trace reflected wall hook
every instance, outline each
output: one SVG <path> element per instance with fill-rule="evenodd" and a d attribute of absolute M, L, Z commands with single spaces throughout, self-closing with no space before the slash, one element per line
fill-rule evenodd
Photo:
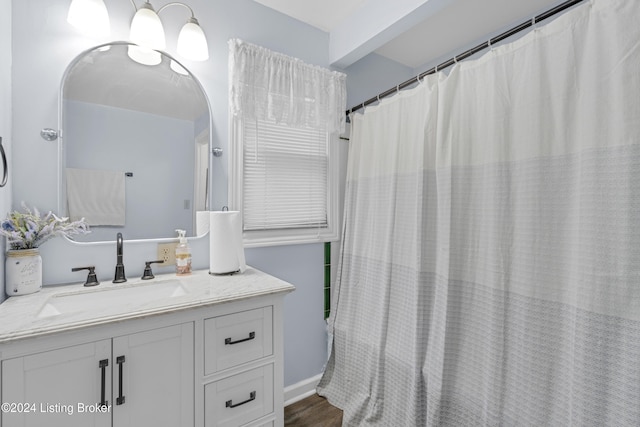
<path fill-rule="evenodd" d="M 53 141 L 57 139 L 58 137 L 58 133 L 56 130 L 49 128 L 43 128 L 40 133 L 41 137 L 47 141 Z"/>

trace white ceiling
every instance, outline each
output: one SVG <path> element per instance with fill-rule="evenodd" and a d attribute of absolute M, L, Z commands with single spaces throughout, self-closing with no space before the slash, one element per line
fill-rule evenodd
<path fill-rule="evenodd" d="M 346 18 L 355 12 L 366 0 L 254 0 L 257 2 L 322 30 L 329 33 L 332 30 Z"/>
<path fill-rule="evenodd" d="M 423 12 L 419 22 L 404 26 L 400 32 L 381 43 L 361 43 L 371 45 L 371 51 L 393 60 L 411 68 L 416 68 L 468 48 L 532 17 L 562 2 L 562 0 L 415 0 L 411 6 L 417 11 L 422 7 L 432 7 L 427 13 Z M 332 34 L 333 30 L 343 30 L 353 20 L 353 34 L 357 34 L 359 29 L 357 24 L 362 23 L 363 17 L 357 14 L 365 14 L 375 8 L 380 9 L 383 2 L 392 0 L 254 0 L 257 2 Z M 339 65 L 350 65 L 353 60 Z M 371 41 L 380 34 L 370 36 Z M 384 28 L 380 33 L 386 32 L 388 28 Z M 402 1 L 405 5 L 412 2 Z M 409 14 L 403 18 L 411 18 Z"/>

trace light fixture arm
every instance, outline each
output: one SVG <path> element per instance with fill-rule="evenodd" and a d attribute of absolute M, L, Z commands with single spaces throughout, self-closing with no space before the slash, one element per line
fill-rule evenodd
<path fill-rule="evenodd" d="M 186 4 L 179 2 L 170 2 L 172 3 L 168 3 L 160 8 L 158 11 L 158 15 L 159 14 L 166 8 L 170 6 L 182 6 L 186 8 L 190 11 L 191 15 L 191 18 L 195 18 L 194 12 L 193 11 L 191 7 Z"/>
<path fill-rule="evenodd" d="M 182 6 L 188 9 L 191 14 L 191 17 L 194 18 L 195 16 L 193 11 L 191 7 L 186 4 L 179 2 L 172 2 L 163 6 L 158 10 L 157 14 L 159 15 L 159 13 L 167 7 L 176 5 L 177 6 Z M 137 12 L 139 8 L 136 5 L 134 0 L 130 0 L 130 1 L 134 8 L 134 11 Z M 145 3 L 149 3 L 150 5 L 150 1 L 146 0 Z"/>

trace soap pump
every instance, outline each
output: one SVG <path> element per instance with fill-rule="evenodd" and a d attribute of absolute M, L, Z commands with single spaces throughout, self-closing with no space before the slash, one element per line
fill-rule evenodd
<path fill-rule="evenodd" d="M 192 273 L 191 264 L 191 251 L 188 245 L 186 235 L 186 231 L 179 229 L 174 230 L 178 233 L 179 239 L 179 243 L 176 247 L 175 251 L 176 259 L 176 275 L 187 275 Z"/>

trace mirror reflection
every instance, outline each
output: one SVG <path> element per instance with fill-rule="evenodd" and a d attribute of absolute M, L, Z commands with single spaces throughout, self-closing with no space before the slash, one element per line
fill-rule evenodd
<path fill-rule="evenodd" d="M 127 239 L 174 238 L 176 229 L 186 229 L 188 237 L 196 234 L 195 220 L 197 211 L 208 210 L 209 189 L 210 115 L 206 97 L 200 85 L 187 70 L 164 53 L 160 63 L 152 67 L 133 61 L 128 53 L 131 45 L 127 43 L 112 43 L 88 51 L 77 57 L 67 70 L 62 86 L 62 126 L 60 190 L 59 209 L 72 218 L 86 217 L 92 232 L 79 237 L 77 241 L 112 241 L 118 231 Z"/>

